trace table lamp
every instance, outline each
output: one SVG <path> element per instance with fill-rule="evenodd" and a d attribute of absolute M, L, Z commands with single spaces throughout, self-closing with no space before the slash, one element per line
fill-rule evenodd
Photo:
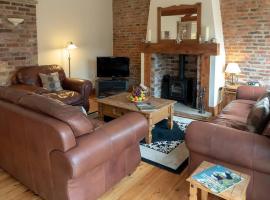
<path fill-rule="evenodd" d="M 236 84 L 235 80 L 235 76 L 240 73 L 241 73 L 241 71 L 239 65 L 236 63 L 228 63 L 227 67 L 225 71 L 225 73 L 226 73 L 230 74 L 231 78 L 231 85 L 235 85 Z"/>
<path fill-rule="evenodd" d="M 66 48 L 68 52 L 68 56 L 69 68 L 69 79 L 71 76 L 71 56 L 70 51 L 76 49 L 77 47 L 73 42 L 69 42 Z"/>

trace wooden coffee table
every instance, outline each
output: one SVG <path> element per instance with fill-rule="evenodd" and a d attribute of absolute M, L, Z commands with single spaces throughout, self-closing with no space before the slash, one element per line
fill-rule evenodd
<path fill-rule="evenodd" d="M 149 127 L 148 133 L 146 137 L 146 141 L 148 144 L 152 142 L 152 130 L 155 124 L 165 119 L 168 119 L 168 128 L 172 129 L 173 127 L 173 121 L 174 105 L 176 101 L 169 100 L 151 97 L 149 99 L 147 102 L 149 102 L 154 106 L 156 107 L 156 110 L 147 112 L 140 111 L 136 106 L 134 103 L 130 102 L 127 97 L 131 94 L 130 93 L 125 93 L 127 92 L 97 100 L 98 104 L 98 108 L 99 116 L 101 120 L 104 120 L 104 116 L 108 116 L 113 118 L 117 118 L 129 112 L 138 112 L 142 114 L 146 117 L 148 121 Z"/>

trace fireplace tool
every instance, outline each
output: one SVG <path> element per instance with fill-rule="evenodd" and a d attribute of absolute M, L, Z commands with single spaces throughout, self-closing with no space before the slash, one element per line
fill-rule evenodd
<path fill-rule="evenodd" d="M 207 111 L 205 111 L 205 107 L 204 103 L 206 90 L 204 89 L 206 88 L 200 88 L 199 95 L 199 106 L 198 104 L 199 109 L 199 113 L 203 114 Z"/>

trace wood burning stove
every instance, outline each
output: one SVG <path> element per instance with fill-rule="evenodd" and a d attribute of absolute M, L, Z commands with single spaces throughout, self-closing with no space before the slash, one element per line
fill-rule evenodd
<path fill-rule="evenodd" d="M 162 98 L 165 98 L 175 100 L 183 103 L 187 105 L 189 104 L 193 107 L 195 108 L 196 107 L 197 93 L 197 80 L 195 80 L 191 78 L 186 78 L 185 75 L 185 67 L 186 63 L 185 59 L 186 55 L 179 55 L 179 74 L 180 75 L 176 76 L 167 75 L 163 77 L 162 88 Z"/>

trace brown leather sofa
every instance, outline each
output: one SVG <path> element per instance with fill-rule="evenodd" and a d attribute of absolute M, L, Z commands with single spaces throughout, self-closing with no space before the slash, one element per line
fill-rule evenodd
<path fill-rule="evenodd" d="M 245 131 L 244 125 L 247 121 L 247 117 L 256 100 L 266 92 L 265 88 L 242 86 L 237 90 L 237 99 L 226 106 L 220 115 L 210 123 L 202 122 L 194 122 L 188 127 L 186 135 L 186 140 L 190 153 L 189 168 L 191 173 L 202 161 L 207 161 L 223 165 L 228 167 L 245 173 L 251 175 L 251 181 L 248 189 L 247 198 L 249 200 L 269 200 L 270 176 L 270 121 L 261 135 Z"/>
<path fill-rule="evenodd" d="M 78 107 L 69 106 L 59 101 L 26 91 L 8 88 L 0 88 L 0 167 L 6 171 L 34 192 L 47 200 L 94 200 L 117 183 L 124 177 L 132 173 L 139 164 L 141 159 L 139 147 L 139 143 L 145 136 L 148 130 L 147 120 L 141 115 L 137 113 L 131 113 L 105 124 L 93 120 L 89 120 L 85 115 L 80 112 Z"/>
<path fill-rule="evenodd" d="M 89 96 L 92 90 L 92 84 L 90 81 L 77 79 L 67 78 L 64 71 L 60 66 L 54 65 L 45 65 L 43 66 L 39 66 L 23 67 L 19 69 L 16 73 L 13 78 L 11 87 L 25 90 L 48 96 L 52 98 L 58 99 L 66 104 L 76 106 L 83 106 L 88 112 L 89 108 Z M 54 72 L 58 72 L 60 81 L 62 86 L 64 90 L 57 92 L 50 92 L 42 87 L 41 78 L 40 80 L 39 73 L 49 74 Z"/>

